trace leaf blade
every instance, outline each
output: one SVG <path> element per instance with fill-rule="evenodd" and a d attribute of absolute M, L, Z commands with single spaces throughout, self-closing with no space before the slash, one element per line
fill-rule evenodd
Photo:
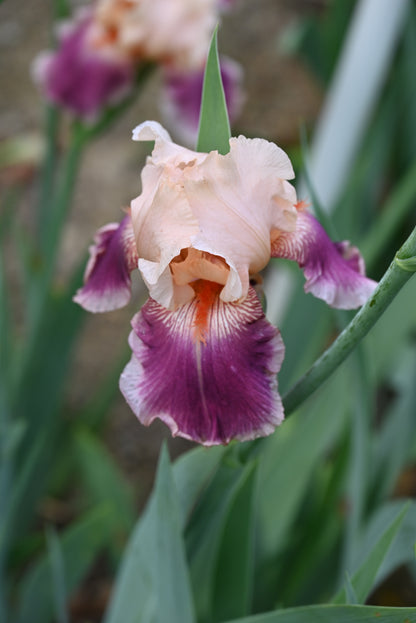
<path fill-rule="evenodd" d="M 197 151 L 206 152 L 217 150 L 221 154 L 226 154 L 229 150 L 230 127 L 219 61 L 217 39 L 218 26 L 214 32 L 212 37 L 207 59 L 204 77 L 197 145 Z"/>
<path fill-rule="evenodd" d="M 156 514 L 153 526 L 153 546 L 156 552 L 155 559 L 154 575 L 155 595 L 157 596 L 156 619 L 158 623 L 191 623 L 195 620 L 193 602 L 181 525 L 181 515 L 171 465 L 165 443 L 161 451 L 156 479 L 155 494 L 155 506 Z"/>
<path fill-rule="evenodd" d="M 363 604 L 373 586 L 379 570 L 399 530 L 403 520 L 409 509 L 409 504 L 405 503 L 387 528 L 380 537 L 372 550 L 358 570 L 352 575 L 351 582 L 359 602 Z M 340 604 L 347 601 L 347 597 L 345 589 L 341 589 L 335 596 L 331 602 Z"/>
<path fill-rule="evenodd" d="M 318 606 L 307 606 L 296 608 L 286 609 L 259 615 L 228 621 L 228 623 L 335 623 L 374 623 L 375 620 L 378 623 L 416 623 L 416 608 L 394 608 L 370 606 L 360 606 L 348 605 L 344 606 L 330 605 L 320 605 Z"/>

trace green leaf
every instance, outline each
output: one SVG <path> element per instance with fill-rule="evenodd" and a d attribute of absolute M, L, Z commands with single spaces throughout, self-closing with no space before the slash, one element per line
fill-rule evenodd
<path fill-rule="evenodd" d="M 75 342 L 75 338 L 86 312 L 70 301 L 76 286 L 82 279 L 82 270 L 78 270 L 65 292 L 54 292 L 49 298 L 45 313 L 35 339 L 29 343 L 21 362 L 20 377 L 16 383 L 14 413 L 25 425 L 25 434 L 18 448 L 16 463 L 20 469 L 16 477 L 21 484 L 19 500 L 15 495 L 15 512 L 10 524 L 16 536 L 23 531 L 31 520 L 34 507 L 51 474 L 51 464 L 64 458 L 66 446 L 59 446 L 59 441 L 64 438 L 65 419 L 57 416 L 57 412 L 62 403 L 64 386 Z M 42 450 L 35 455 L 32 453 L 35 439 L 37 444 L 41 438 Z M 29 456 L 32 462 L 29 472 L 25 466 Z M 42 353 L 42 365 L 39 365 L 39 353 Z M 24 479 L 20 473 L 25 473 Z"/>
<path fill-rule="evenodd" d="M 308 194 L 312 202 L 313 208 L 316 215 L 321 224 L 324 228 L 329 236 L 334 240 L 339 240 L 333 219 L 327 209 L 321 203 L 314 187 L 309 171 L 309 149 L 305 125 L 301 126 L 301 144 L 303 168 L 302 172 L 305 179 L 305 183 Z"/>
<path fill-rule="evenodd" d="M 398 532 L 404 518 L 409 509 L 409 505 L 407 502 L 400 510 L 393 520 L 381 535 L 374 547 L 360 568 L 353 574 L 351 582 L 356 594 L 359 603 L 364 603 L 368 595 L 372 589 L 378 572 Z M 345 603 L 347 599 L 346 593 L 343 588 L 333 599 L 333 603 Z"/>
<path fill-rule="evenodd" d="M 201 152 L 208 152 L 216 150 L 221 154 L 225 154 L 229 152 L 230 127 L 219 62 L 217 43 L 217 27 L 213 35 L 207 59 L 204 78 L 198 136 L 197 145 L 197 150 Z"/>
<path fill-rule="evenodd" d="M 50 563 L 55 606 L 56 616 L 58 623 L 69 623 L 68 610 L 67 612 L 66 597 L 67 593 L 66 586 L 66 582 L 63 555 L 58 536 L 55 529 L 53 527 L 49 527 L 46 532 L 47 541 Z"/>
<path fill-rule="evenodd" d="M 328 338 L 328 330 L 332 328 L 331 318 L 332 310 L 321 301 L 311 296 L 305 296 L 303 275 L 299 271 L 296 275 L 296 285 L 289 304 L 283 321 L 278 323 L 287 345 L 284 362 L 282 369 L 279 374 L 279 389 L 282 394 L 307 370 L 322 352 Z M 275 269 L 281 266 L 277 259 Z M 302 349 L 297 348 L 296 344 L 302 344 Z M 304 317 L 308 317 L 308 323 L 304 322 Z M 311 325 L 314 331 L 310 330 Z"/>
<path fill-rule="evenodd" d="M 274 555 L 287 545 L 287 537 L 310 479 L 312 470 L 320 458 L 344 428 L 347 413 L 351 398 L 344 368 L 341 368 L 328 382 L 318 395 L 307 401 L 303 409 L 284 423 L 274 435 L 265 440 L 262 452 L 259 473 L 259 493 L 260 537 L 263 551 L 269 555 Z"/>
<path fill-rule="evenodd" d="M 346 587 L 344 588 L 346 597 L 346 603 L 349 605 L 358 605 L 359 601 L 354 587 L 352 583 L 350 575 L 347 572 L 344 585 Z"/>
<path fill-rule="evenodd" d="M 369 231 L 362 244 L 361 250 L 368 266 L 372 268 L 383 253 L 394 235 L 396 235 L 402 224 L 414 208 L 416 196 L 416 160 L 411 165 L 401 179 L 395 186 L 387 199 L 384 203 L 383 208 L 374 220 Z"/>
<path fill-rule="evenodd" d="M 134 525 L 135 513 L 132 493 L 125 479 L 106 448 L 100 441 L 86 430 L 78 430 L 74 436 L 75 451 L 81 470 L 81 480 L 86 489 L 90 501 L 98 505 L 106 502 L 113 509 L 112 525 L 117 544 L 122 544 Z"/>
<path fill-rule="evenodd" d="M 371 331 L 366 340 L 365 345 L 369 350 L 368 359 L 373 363 L 369 371 L 374 374 L 374 379 L 381 379 L 385 376 L 388 377 L 391 371 L 391 367 L 394 356 L 404 345 L 409 343 L 409 338 L 416 328 L 416 315 L 414 311 L 416 308 L 416 289 L 413 277 L 402 289 Z"/>
<path fill-rule="evenodd" d="M 325 605 L 318 605 L 316 606 L 307 606 L 282 610 L 229 621 L 226 623 L 416 623 L 416 608 L 391 608 L 372 606 L 357 606 L 349 605 L 345 606 Z"/>
<path fill-rule="evenodd" d="M 155 506 L 155 494 L 153 493 L 143 514 L 137 523 L 128 545 L 119 571 L 113 596 L 104 619 L 105 623 L 149 623 L 154 621 L 157 596 L 155 592 L 154 582 L 149 563 L 154 555 L 152 543 L 153 525 L 156 511 Z M 179 506 L 182 512 L 182 518 L 183 525 L 205 486 L 217 469 L 220 460 L 227 449 L 221 448 L 198 448 L 179 458 L 173 467 L 173 477 L 178 494 Z"/>
<path fill-rule="evenodd" d="M 98 431 L 102 431 L 106 418 L 109 413 L 109 408 L 115 399 L 119 395 L 118 380 L 132 352 L 127 346 L 121 350 L 119 357 L 115 353 L 115 361 L 111 368 L 99 385 L 95 388 L 89 401 L 84 409 L 78 414 L 78 418 L 89 430 Z"/>
<path fill-rule="evenodd" d="M 414 344 L 410 343 L 397 351 L 395 356 L 391 361 L 391 368 L 386 375 L 396 395 L 386 413 L 383 424 L 375 434 L 373 439 L 374 447 L 372 457 L 373 472 L 372 477 L 378 501 L 383 501 L 392 492 L 401 471 L 408 460 L 415 437 L 416 429 L 416 421 L 414 415 L 416 411 L 416 386 L 414 381 L 416 377 L 416 355 Z"/>
<path fill-rule="evenodd" d="M 213 603 L 215 612 L 214 620 L 222 621 L 228 618 L 250 614 L 253 588 L 254 560 L 254 546 L 255 484 L 257 464 L 253 463 L 248 466 L 249 471 L 245 481 L 237 493 L 226 523 L 219 553 L 215 578 Z"/>
<path fill-rule="evenodd" d="M 374 406 L 372 398 L 375 393 L 369 378 L 369 362 L 366 358 L 366 353 L 362 344 L 358 344 L 348 361 L 348 366 L 350 374 L 350 380 L 347 385 L 353 397 L 351 406 L 350 431 L 349 467 L 345 493 L 349 510 L 345 520 L 343 558 L 341 565 L 344 569 L 351 569 L 353 546 L 356 540 L 363 522 L 368 496 L 371 474 L 371 429 L 374 416 Z"/>
<path fill-rule="evenodd" d="M 346 467 L 349 456 L 349 448 L 347 436 L 345 432 L 338 446 L 312 470 L 311 480 L 307 489 L 307 494 L 303 496 L 302 505 L 288 535 L 286 548 L 278 557 L 271 558 L 263 569 L 258 572 L 264 578 L 271 576 L 274 581 L 266 603 L 258 611 L 266 611 L 276 605 L 274 586 L 279 586 L 279 603 L 295 606 L 310 603 L 318 603 L 327 598 L 329 587 L 334 587 L 334 568 L 339 569 L 339 546 L 344 525 L 340 520 L 340 499 L 343 499 Z M 259 587 L 257 586 L 255 595 L 259 598 Z M 263 579 L 262 585 L 267 585 Z"/>
<path fill-rule="evenodd" d="M 14 299 L 11 295 L 12 288 L 8 278 L 8 258 L 5 254 L 5 242 L 10 235 L 10 231 L 14 222 L 13 218 L 17 211 L 17 204 L 20 197 L 20 191 L 13 190 L 8 192 L 0 204 L 0 400 L 5 402 L 9 394 L 12 372 L 12 366 L 14 362 L 13 355 L 15 355 L 13 341 L 15 329 L 15 325 L 13 317 L 13 312 L 10 302 Z M 3 412 L 0 409 L 0 425 L 1 423 L 1 416 Z"/>
<path fill-rule="evenodd" d="M 108 509 L 101 507 L 86 514 L 65 531 L 59 540 L 59 544 L 66 581 L 67 597 L 79 584 L 97 555 L 105 546 L 109 537 L 109 514 Z M 49 555 L 45 553 L 29 570 L 25 575 L 21 583 L 20 602 L 17 615 L 17 623 L 46 623 L 52 620 L 54 613 L 54 591 L 51 576 L 53 569 Z"/>
<path fill-rule="evenodd" d="M 181 455 L 175 462 L 173 469 L 175 484 L 177 489 L 184 522 L 193 509 L 196 500 L 202 488 L 213 475 L 227 450 L 226 446 L 214 446 L 209 448 L 202 447 L 196 448 Z"/>
<path fill-rule="evenodd" d="M 401 565 L 414 561 L 414 554 L 413 549 L 415 541 L 416 511 L 416 503 L 412 502 L 399 527 L 394 540 L 394 547 L 390 547 L 386 553 L 382 562 L 378 569 L 374 583 L 374 587 L 378 585 L 396 569 Z M 378 508 L 369 520 L 360 540 L 357 544 L 356 568 L 365 560 L 369 553 L 376 547 L 381 535 L 385 532 L 385 527 L 391 525 L 403 509 L 403 500 L 398 500 L 393 502 L 389 502 Z"/>
<path fill-rule="evenodd" d="M 205 492 L 194 512 L 186 536 L 187 548 L 198 621 L 211 620 L 213 616 L 215 579 L 219 564 L 220 550 L 228 520 L 232 517 L 232 510 L 242 491 L 252 477 L 253 464 L 242 465 L 235 461 L 230 455 L 226 458 Z"/>
<path fill-rule="evenodd" d="M 156 480 L 154 505 L 155 511 L 152 534 L 153 555 L 149 562 L 153 566 L 156 603 L 156 622 L 161 623 L 192 623 L 194 619 L 194 610 L 188 570 L 182 533 L 180 508 L 166 445 L 163 444 L 161 452 Z"/>
<path fill-rule="evenodd" d="M 126 549 L 118 575 L 114 592 L 104 618 L 104 623 L 147 623 L 154 622 L 156 600 L 151 569 L 151 562 L 154 556 L 152 545 L 152 535 L 155 510 L 153 495 L 143 515 L 137 523 Z"/>

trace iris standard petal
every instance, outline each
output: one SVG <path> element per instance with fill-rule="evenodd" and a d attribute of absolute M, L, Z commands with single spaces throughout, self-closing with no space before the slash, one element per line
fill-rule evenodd
<path fill-rule="evenodd" d="M 168 264 L 182 251 L 192 249 L 221 258 L 229 268 L 228 277 L 220 296 L 226 302 L 241 302 L 247 294 L 250 274 L 256 273 L 266 266 L 270 258 L 270 232 L 274 227 L 284 231 L 294 231 L 297 216 L 295 190 L 287 180 L 294 175 L 289 158 L 279 147 L 262 139 L 247 139 L 242 136 L 230 139 L 230 153 L 221 156 L 216 150 L 208 154 L 194 152 L 173 143 L 165 129 L 158 122 L 151 121 L 140 125 L 132 132 L 135 140 L 155 139 L 155 146 L 142 173 L 142 193 L 132 203 L 132 217 L 142 274 L 149 287 L 151 297 L 172 310 L 179 301 L 186 302 L 185 290 L 175 296 L 175 284 L 169 281 Z M 188 288 L 188 301 L 193 297 Z M 198 278 L 208 278 L 202 274 Z"/>
<path fill-rule="evenodd" d="M 156 187 L 156 192 L 152 196 L 153 189 L 144 189 L 142 194 L 131 203 L 133 228 L 136 234 L 136 245 L 140 259 L 139 268 L 149 290 L 150 295 L 167 308 L 173 309 L 178 303 L 175 297 L 175 289 L 169 270 L 169 264 L 182 250 L 191 246 L 192 240 L 199 230 L 198 224 L 191 212 L 185 193 L 175 184 L 169 180 L 165 180 Z M 189 288 L 187 301 L 193 297 L 193 291 Z M 183 303 L 183 292 L 180 297 L 180 302 Z"/>
<path fill-rule="evenodd" d="M 138 259 L 130 215 L 128 215 L 119 223 L 111 223 L 98 230 L 95 236 L 93 245 L 89 248 L 90 256 L 84 276 L 84 285 L 76 294 L 73 300 L 90 312 L 103 312 L 117 309 L 127 304 L 131 294 L 131 283 L 130 272 L 137 267 Z"/>
<path fill-rule="evenodd" d="M 138 62 L 144 59 L 180 69 L 192 69 L 201 65 L 205 60 L 211 36 L 217 20 L 217 11 L 216 0 L 145 0 L 98 0 L 96 7 L 96 19 L 102 30 L 97 32 L 102 36 L 111 38 L 113 46 Z"/>
<path fill-rule="evenodd" d="M 266 320 L 257 296 L 252 288 L 242 304 L 224 303 L 219 297 L 220 285 L 202 280 L 193 284 L 195 298 L 172 313 L 151 298 L 132 320 L 133 330 L 129 338 L 133 354 L 120 379 L 120 388 L 130 406 L 142 423 L 148 425 L 158 417 L 170 427 L 172 433 L 207 445 L 224 444 L 233 439 L 246 440 L 270 434 L 283 419 L 283 407 L 277 391 L 276 375 L 280 368 L 284 354 L 284 347 L 279 331 Z"/>
<path fill-rule="evenodd" d="M 178 167 L 183 173 L 185 166 L 189 167 L 197 163 L 202 162 L 207 157 L 207 153 L 196 152 L 173 142 L 169 134 L 166 130 L 158 121 L 144 121 L 132 130 L 132 140 L 137 141 L 155 141 L 155 145 L 151 155 L 148 159 L 147 164 L 151 166 L 154 165 L 169 165 L 167 173 L 174 174 L 174 167 Z M 151 167 L 146 166 L 143 172 Z"/>
<path fill-rule="evenodd" d="M 376 287 L 377 283 L 364 275 L 364 262 L 357 248 L 352 246 L 346 241 L 339 243 L 332 242 L 318 221 L 302 208 L 298 213 L 295 231 L 290 233 L 282 232 L 275 232 L 274 240 L 272 235 L 272 257 L 277 257 L 295 260 L 303 270 L 306 279 L 305 290 L 320 298 L 333 307 L 343 309 L 354 309 L 365 303 Z"/>
<path fill-rule="evenodd" d="M 228 302 L 244 298 L 248 289 L 248 276 L 263 269 L 270 259 L 270 231 L 277 226 L 284 231 L 294 231 L 297 212 L 295 207 L 296 197 L 294 189 L 283 177 L 294 175 L 287 155 L 275 145 L 261 139 L 248 139 L 241 137 L 230 140 L 230 152 L 224 156 L 212 151 L 198 167 L 201 179 L 186 178 L 183 183 L 185 192 L 193 213 L 198 222 L 200 231 L 193 241 L 193 247 L 224 258 L 231 269 L 229 281 L 220 296 Z M 231 280 L 235 280 L 234 267 L 241 283 L 235 288 L 230 288 Z"/>

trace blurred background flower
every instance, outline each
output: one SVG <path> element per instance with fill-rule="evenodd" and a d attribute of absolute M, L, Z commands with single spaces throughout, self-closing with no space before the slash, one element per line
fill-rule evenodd
<path fill-rule="evenodd" d="M 221 4 L 216 0 L 202 0 L 196 3 L 192 0 L 99 0 L 75 11 L 73 16 L 58 24 L 56 49 L 39 53 L 33 64 L 32 73 L 42 92 L 51 103 L 61 106 L 85 121 L 92 122 L 107 108 L 130 95 L 144 68 L 150 65 L 162 68 L 164 84 L 159 100 L 161 109 L 178 132 L 191 143 L 196 141 L 205 60 L 212 32 L 220 17 Z M 223 59 L 223 74 L 230 116 L 233 121 L 240 111 L 242 99 L 242 68 L 234 61 Z"/>

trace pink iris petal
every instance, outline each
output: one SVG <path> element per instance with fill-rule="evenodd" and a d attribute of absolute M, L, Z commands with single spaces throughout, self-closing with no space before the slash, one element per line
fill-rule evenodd
<path fill-rule="evenodd" d="M 106 56 L 88 46 L 88 34 L 93 17 L 89 16 L 65 31 L 56 51 L 40 55 L 35 61 L 34 68 L 34 76 L 49 99 L 56 104 L 64 106 L 78 116 L 86 118 L 92 118 L 105 106 L 122 97 L 132 84 L 134 79 L 133 67 L 129 61 L 116 57 Z"/>
<path fill-rule="evenodd" d="M 120 379 L 120 388 L 130 406 L 142 423 L 148 425 L 158 417 L 170 427 L 172 433 L 207 445 L 228 443 L 231 439 L 246 440 L 270 434 L 283 419 L 283 407 L 277 391 L 276 375 L 280 368 L 284 354 L 284 346 L 279 333 L 265 318 L 257 296 L 252 288 L 242 304 L 224 303 L 218 296 L 221 285 L 201 281 L 204 286 L 194 299 L 173 312 L 167 310 L 151 298 L 132 320 L 133 330 L 129 338 L 133 354 Z"/>
<path fill-rule="evenodd" d="M 224 156 L 213 150 L 210 154 L 193 152 L 171 142 L 168 133 L 156 122 L 147 122 L 134 129 L 132 137 L 136 140 L 155 139 L 155 147 L 142 172 L 142 192 L 131 204 L 133 225 L 139 257 L 139 268 L 153 298 L 162 305 L 173 310 L 176 305 L 190 301 L 193 297 L 192 289 L 181 283 L 180 293 L 168 265 L 182 252 L 189 248 L 221 258 L 229 267 L 229 276 L 220 296 L 226 302 L 241 302 L 247 294 L 250 274 L 257 273 L 266 266 L 270 258 L 270 234 L 276 230 L 289 232 L 295 230 L 297 215 L 295 190 L 287 180 L 294 177 L 293 168 L 287 155 L 273 143 L 260 139 L 248 139 L 242 136 L 230 139 L 230 152 Z M 217 281 L 216 277 L 203 273 L 199 278 Z"/>
<path fill-rule="evenodd" d="M 112 223 L 103 227 L 96 232 L 94 243 L 90 248 L 90 256 L 84 277 L 85 284 L 76 294 L 73 300 L 90 312 L 103 312 L 117 309 L 127 304 L 131 295 L 131 283 L 130 272 L 137 267 L 138 259 L 130 215 L 128 215 L 119 223 Z"/>
<path fill-rule="evenodd" d="M 272 241 L 271 256 L 295 260 L 303 270 L 306 280 L 305 291 L 310 292 L 333 307 L 344 309 L 353 309 L 363 305 L 371 295 L 378 284 L 364 275 L 364 262 L 357 248 L 352 246 L 346 241 L 335 243 L 331 241 L 318 221 L 309 213 L 302 209 L 298 213 L 295 231 L 290 233 L 282 232 Z"/>
<path fill-rule="evenodd" d="M 168 124 L 175 129 L 175 133 L 185 142 L 190 145 L 194 145 L 197 138 L 203 85 L 204 69 L 185 72 L 171 70 L 165 72 L 165 80 L 163 96 L 161 107 Z M 243 72 L 240 65 L 227 57 L 220 57 L 221 73 L 228 112 L 231 124 L 237 118 L 241 110 L 244 98 L 242 88 L 242 78 Z"/>

